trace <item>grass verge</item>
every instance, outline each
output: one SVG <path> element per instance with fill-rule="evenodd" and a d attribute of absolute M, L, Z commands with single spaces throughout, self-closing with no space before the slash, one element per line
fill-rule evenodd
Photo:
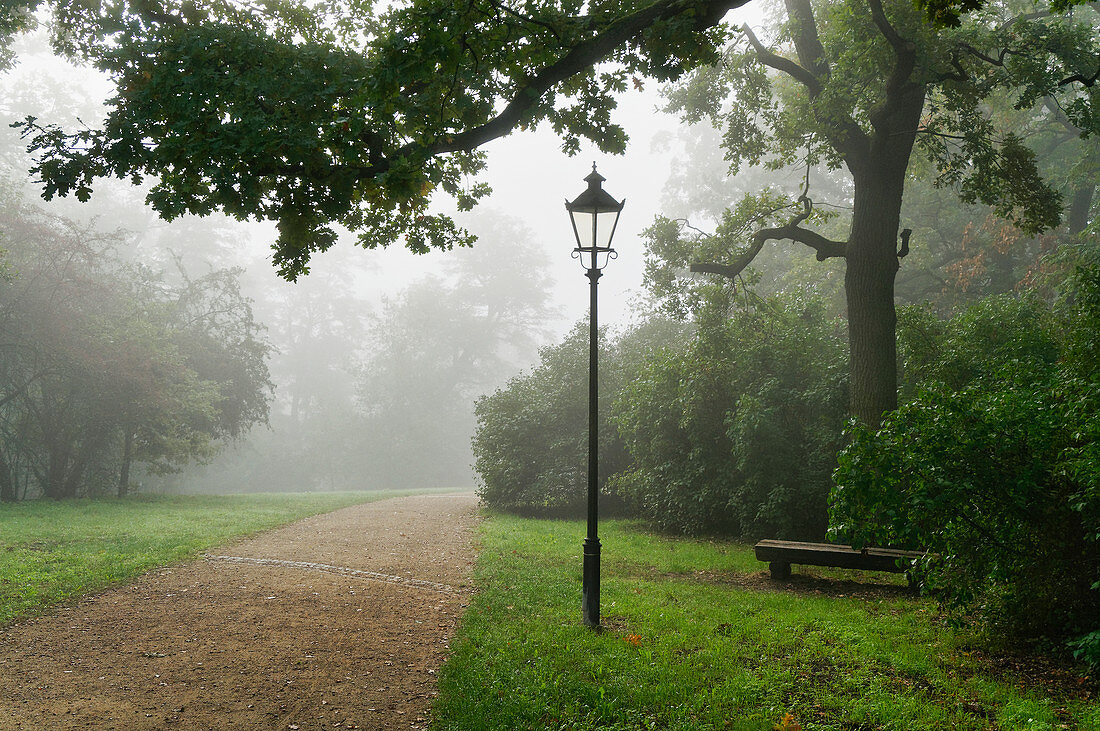
<path fill-rule="evenodd" d="M 1100 729 L 1100 701 L 1095 696 L 1095 683 L 1051 666 L 1036 675 L 968 648 L 968 639 L 938 620 L 933 604 L 907 594 L 900 577 L 833 570 L 815 571 L 782 588 L 770 582 L 748 546 L 731 543 L 677 540 L 654 536 L 621 521 L 600 525 L 603 548 L 602 608 L 605 630 L 597 634 L 580 626 L 581 524 L 494 516 L 481 525 L 483 550 L 475 573 L 479 591 L 468 610 L 440 679 L 441 694 L 433 710 L 433 729 L 571 729 L 630 730 L 779 729 Z"/>
<path fill-rule="evenodd" d="M 123 499 L 56 501 L 40 500 L 0 505 L 0 627 L 64 601 L 121 582 L 155 567 L 194 557 L 204 550 L 231 540 L 308 516 L 352 505 L 409 493 L 367 492 L 233 495 L 229 496 L 135 496 Z"/>

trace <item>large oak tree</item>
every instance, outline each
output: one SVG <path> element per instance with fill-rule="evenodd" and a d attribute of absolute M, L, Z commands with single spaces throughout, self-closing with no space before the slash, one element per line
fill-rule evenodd
<path fill-rule="evenodd" d="M 1061 214 L 1061 196 L 1041 178 L 1035 156 L 1016 129 L 998 122 L 994 94 L 1032 116 L 1076 114 L 1077 133 L 1096 131 L 1087 89 L 1082 93 L 1072 71 L 1075 61 L 1083 71 L 1097 58 L 1094 25 L 1071 18 L 1007 18 L 991 11 L 962 29 L 948 31 L 927 26 L 910 3 L 856 0 L 812 4 L 807 0 L 787 0 L 777 49 L 769 48 L 747 25 L 721 65 L 700 70 L 672 95 L 673 104 L 694 119 L 709 117 L 725 129 L 724 146 L 735 170 L 743 164 L 798 165 L 807 167 L 807 181 L 788 221 L 742 234 L 747 243 L 726 260 L 698 264 L 693 269 L 736 279 L 771 240 L 788 240 L 812 248 L 818 260 L 843 257 L 850 352 L 852 414 L 871 425 L 897 404 L 895 278 L 909 245 L 909 231 L 899 233 L 903 198 L 915 146 L 931 159 L 938 184 L 955 186 L 964 202 L 983 202 L 1030 234 L 1056 226 Z M 851 220 L 846 238 L 830 239 L 809 225 L 813 208 L 809 169 L 818 164 L 846 170 L 851 182 Z M 775 200 L 759 196 L 727 215 L 725 229 L 742 229 L 753 214 L 775 214 Z"/>

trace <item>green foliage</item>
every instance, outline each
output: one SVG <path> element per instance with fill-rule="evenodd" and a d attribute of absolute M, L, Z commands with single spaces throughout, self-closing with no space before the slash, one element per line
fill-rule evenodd
<path fill-rule="evenodd" d="M 712 298 L 698 314 L 696 337 L 682 350 L 668 350 L 631 381 L 616 404 L 616 422 L 634 462 L 630 470 L 614 480 L 637 514 L 662 530 L 690 533 L 818 539 L 824 534 L 829 479 L 847 405 L 845 344 L 838 323 L 824 317 L 820 304 L 793 299 L 745 300 L 742 307 L 730 312 L 724 298 Z"/>
<path fill-rule="evenodd" d="M 945 323 L 927 308 L 912 306 L 900 309 L 898 326 L 900 359 L 904 373 L 904 392 L 912 393 L 920 384 L 934 381 L 943 383 L 950 389 L 959 389 L 978 379 L 995 379 L 1009 364 L 1020 372 L 1029 372 L 1040 376 L 1048 372 L 1060 355 L 1053 317 L 1046 304 L 1034 297 L 1000 295 L 984 298 Z"/>
<path fill-rule="evenodd" d="M 1073 118 L 1083 133 L 1091 130 L 1089 99 L 1061 88 L 1057 83 L 1095 59 L 1095 34 L 1084 25 L 1047 20 L 996 21 L 1013 32 L 974 23 L 959 31 L 937 31 L 922 24 L 912 8 L 899 2 L 884 4 L 889 22 L 917 52 L 911 84 L 928 96 L 916 141 L 938 168 L 937 184 L 955 187 L 965 202 L 982 201 L 1030 233 L 1056 226 L 1061 212 L 1061 196 L 1041 177 L 1034 152 L 1010 129 L 1005 129 L 986 103 L 999 90 L 1010 89 L 1020 109 L 1030 108 L 1044 96 L 1057 97 L 1075 111 Z M 864 1 L 831 2 L 814 9 L 813 30 L 825 53 L 821 59 L 801 60 L 816 79 L 812 85 L 767 70 L 757 50 L 743 33 L 727 51 L 722 65 L 698 69 L 669 95 L 671 111 L 681 111 L 687 121 L 710 120 L 724 129 L 724 146 L 734 174 L 743 166 L 825 165 L 839 169 L 851 155 L 853 129 L 870 135 L 892 107 L 888 89 L 896 58 L 890 44 L 873 22 Z M 780 45 L 796 42 L 803 31 L 798 18 L 788 18 L 780 30 Z M 1042 53 L 1009 54 L 1006 69 L 988 63 L 1003 47 L 1041 49 Z"/>
<path fill-rule="evenodd" d="M 1100 668 L 1100 631 L 1094 631 L 1070 643 L 1075 658 L 1089 664 L 1094 668 Z"/>
<path fill-rule="evenodd" d="M 0 6 L 0 72 L 11 66 L 15 57 L 9 46 L 13 36 L 33 28 L 35 24 L 34 12 L 38 4 L 38 0 L 28 0 L 21 2 L 13 0 L 8 0 Z"/>
<path fill-rule="evenodd" d="M 578 602 L 582 524 L 492 516 L 481 525 L 482 551 L 475 571 L 476 591 L 440 677 L 440 697 L 432 708 L 433 724 L 443 731 L 538 729 L 557 731 L 606 730 L 749 731 L 778 728 L 788 712 L 793 717 L 786 729 L 924 729 L 1037 729 L 1064 724 L 1090 728 L 1100 721 L 1100 704 L 1093 698 L 1035 683 L 1045 673 L 1023 674 L 968 650 L 966 636 L 936 620 L 931 604 L 908 595 L 902 585 L 862 584 L 864 572 L 836 572 L 846 597 L 812 591 L 825 585 L 819 574 L 802 578 L 807 591 L 755 587 L 761 567 L 748 546 L 721 541 L 670 539 L 615 520 L 601 524 L 604 570 L 601 587 L 603 631 L 595 633 L 582 626 Z"/>
<path fill-rule="evenodd" d="M 925 586 L 960 608 L 982 607 L 987 619 L 1004 625 L 1016 635 L 1061 637 L 1097 626 L 1096 597 L 1089 587 L 1100 578 L 1100 548 L 1095 541 L 1096 500 L 1089 500 L 1087 487 L 1075 478 L 1067 453 L 1090 427 L 1071 418 L 1072 405 L 1084 398 L 1097 406 L 1098 392 L 1081 389 L 1081 383 L 1034 382 L 1030 376 L 1007 370 L 997 378 L 976 383 L 957 391 L 931 386 L 886 418 L 880 431 L 854 430 L 851 443 L 840 458 L 833 504 L 834 533 L 859 545 L 869 544 L 927 548 L 941 555 L 923 567 L 928 574 Z"/>
<path fill-rule="evenodd" d="M 0 435 L 0 499 L 11 500 L 27 492 L 58 498 L 97 494 L 115 487 L 126 493 L 131 463 L 142 463 L 156 471 L 172 470 L 190 461 L 208 459 L 225 440 L 266 419 L 271 390 L 266 363 L 268 348 L 239 285 L 239 271 L 223 270 L 170 285 L 161 274 L 125 262 L 113 250 L 118 237 L 100 237 L 35 210 L 11 206 L 0 212 L 12 276 L 0 284 Z"/>
<path fill-rule="evenodd" d="M 911 315 L 904 333 L 919 333 L 921 339 L 906 337 L 910 379 L 920 382 L 908 402 L 887 417 L 879 431 L 853 427 L 849 446 L 841 453 L 831 503 L 832 536 L 856 543 L 926 548 L 937 554 L 923 562 L 924 585 L 956 609 L 977 610 L 981 619 L 1014 637 L 1065 640 L 1100 628 L 1100 459 L 1100 380 L 1097 360 L 1080 359 L 1096 338 L 1095 269 L 1084 267 L 1067 289 L 1068 304 L 1051 311 L 1032 299 L 990 298 L 945 323 Z"/>
<path fill-rule="evenodd" d="M 776 224 L 790 213 L 790 209 L 802 207 L 771 187 L 757 193 L 747 193 L 734 205 L 723 210 L 713 235 L 692 227 L 682 220 L 672 220 L 661 215 L 642 233 L 645 240 L 645 287 L 661 311 L 673 317 L 684 318 L 698 309 L 716 286 L 725 291 L 725 296 L 733 296 L 734 282 L 722 278 L 717 284 L 696 282 L 688 279 L 690 266 L 702 262 L 726 262 L 742 255 L 753 232 L 762 227 Z M 812 218 L 818 222 L 827 217 L 815 212 Z M 753 281 L 754 275 L 748 271 L 743 280 Z"/>
<path fill-rule="evenodd" d="M 470 244 L 473 238 L 449 217 L 433 213 L 428 201 L 441 192 L 466 211 L 489 190 L 471 177 L 485 166 L 479 146 L 516 128 L 550 123 L 570 153 L 586 138 L 607 152 L 623 152 L 627 135 L 610 117 L 631 74 L 668 80 L 701 63 L 714 62 L 724 37 L 710 4 L 695 0 L 651 4 L 538 0 L 513 8 L 494 1 L 425 0 L 384 8 L 363 2 L 266 2 L 256 6 L 185 0 L 156 0 L 141 4 L 49 2 L 59 29 L 54 46 L 91 60 L 111 75 L 117 89 L 102 128 L 72 132 L 29 118 L 19 123 L 36 157 L 46 196 L 73 195 L 85 201 L 96 178 L 156 179 L 147 201 L 165 218 L 222 210 L 236 217 L 278 221 L 274 262 L 289 280 L 308 271 L 309 256 L 334 244 L 338 226 L 359 232 L 363 246 L 384 246 L 400 239 L 416 253 Z"/>
<path fill-rule="evenodd" d="M 1076 244 L 1064 247 L 1060 255 L 1070 270 L 1067 285 L 1063 287 L 1055 309 L 1059 315 L 1065 366 L 1078 377 L 1095 380 L 1100 363 L 1100 249 L 1095 240 L 1086 239 Z"/>
<path fill-rule="evenodd" d="M 530 515 L 583 515 L 587 489 L 589 337 L 588 323 L 578 323 L 562 343 L 541 350 L 539 364 L 530 372 L 511 380 L 505 387 L 478 400 L 476 410 L 478 425 L 472 443 L 482 499 L 493 508 Z M 610 412 L 614 399 L 642 368 L 642 363 L 682 335 L 682 327 L 655 319 L 611 342 L 601 336 L 599 363 L 600 385 L 600 483 L 606 507 L 615 510 L 618 499 L 607 491 L 608 478 L 625 468 L 629 462 Z"/>

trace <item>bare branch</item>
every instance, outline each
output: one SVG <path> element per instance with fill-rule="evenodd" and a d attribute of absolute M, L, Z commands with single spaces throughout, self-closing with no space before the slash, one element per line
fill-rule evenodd
<path fill-rule="evenodd" d="M 742 263 L 740 257 L 732 264 L 728 265 L 709 263 L 698 263 L 689 265 L 691 273 L 704 273 L 717 274 L 732 279 L 736 279 L 747 265 L 748 261 Z"/>
<path fill-rule="evenodd" d="M 804 85 L 811 97 L 816 97 L 822 92 L 822 79 L 829 77 L 829 69 L 818 36 L 811 6 L 804 0 L 788 0 L 787 9 L 792 18 L 797 20 L 798 26 L 795 42 L 800 59 L 813 68 L 809 69 L 792 60 L 776 54 L 764 47 L 748 25 L 741 28 L 761 63 L 768 67 L 787 74 Z M 861 165 L 869 150 L 869 142 L 862 128 L 849 115 L 838 119 L 822 119 L 818 120 L 832 128 L 833 132 L 827 134 L 830 142 L 843 154 Z"/>
<path fill-rule="evenodd" d="M 823 45 L 821 44 L 812 7 L 809 0 L 785 0 L 785 5 L 792 27 L 793 40 L 800 64 L 820 79 L 826 78 L 831 74 Z"/>
<path fill-rule="evenodd" d="M 886 121 L 885 110 L 893 108 L 899 97 L 912 91 L 916 86 L 911 80 L 916 64 L 916 47 L 914 43 L 902 37 L 890 23 L 885 14 L 881 0 L 867 0 L 875 25 L 894 50 L 895 65 L 887 81 L 886 88 L 887 99 L 881 107 L 870 115 L 873 124 L 877 127 Z"/>
<path fill-rule="evenodd" d="M 812 211 L 812 202 L 804 196 L 799 199 L 804 208 L 792 217 L 784 226 L 762 229 L 754 233 L 750 247 L 729 264 L 702 263 L 692 264 L 690 270 L 694 272 L 718 274 L 731 279 L 738 277 L 763 249 L 765 243 L 770 240 L 791 240 L 805 245 L 815 250 L 817 261 L 823 261 L 828 258 L 842 257 L 846 255 L 846 242 L 840 242 L 829 239 L 808 229 L 801 228 L 799 224 L 807 218 Z"/>
<path fill-rule="evenodd" d="M 913 43 L 902 38 L 886 17 L 880 0 L 868 0 L 872 19 L 879 31 L 894 49 L 895 53 L 899 56 L 903 53 L 914 51 Z"/>
<path fill-rule="evenodd" d="M 1097 71 L 1093 73 L 1090 77 L 1086 77 L 1080 74 L 1075 74 L 1058 81 L 1058 86 L 1065 86 L 1074 83 L 1079 83 L 1086 87 L 1093 87 L 1100 79 L 1100 66 L 1098 66 Z"/>
<path fill-rule="evenodd" d="M 968 44 L 961 44 L 960 49 L 986 63 L 1001 68 L 1005 67 L 1005 58 L 1010 55 L 1026 56 L 1027 52 L 1007 47 L 1001 49 L 996 57 L 991 56 L 976 49 Z M 1090 88 L 1097 84 L 1100 79 L 1100 64 L 1097 69 L 1091 76 L 1086 76 L 1080 72 L 1064 78 L 1056 83 L 1059 87 L 1077 83 Z M 1039 14 L 1031 14 L 1023 17 L 1042 16 Z"/>
<path fill-rule="evenodd" d="M 976 49 L 972 46 L 968 44 L 962 44 L 959 48 L 971 55 L 988 64 L 999 67 L 1003 67 L 1006 55 L 1018 53 L 1011 48 L 1005 48 L 1001 49 L 997 57 L 995 58 Z"/>
<path fill-rule="evenodd" d="M 759 61 L 766 66 L 785 73 L 806 86 L 812 96 L 819 94 L 821 90 L 821 84 L 817 77 L 811 72 L 792 60 L 775 54 L 763 46 L 750 27 L 746 24 L 742 26 L 742 30 L 756 54 Z"/>
<path fill-rule="evenodd" d="M 554 38 L 560 41 L 561 39 L 554 24 L 520 13 L 502 2 L 497 2 L 494 0 L 489 0 L 489 4 L 496 9 L 514 17 L 524 22 L 540 26 L 547 30 Z"/>

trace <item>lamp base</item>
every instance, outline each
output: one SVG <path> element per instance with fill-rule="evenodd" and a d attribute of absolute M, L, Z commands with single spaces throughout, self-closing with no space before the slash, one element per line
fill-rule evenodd
<path fill-rule="evenodd" d="M 584 624 L 591 628 L 599 628 L 600 624 L 600 555 L 601 545 L 599 540 L 594 538 L 586 538 L 583 547 L 582 609 Z"/>

